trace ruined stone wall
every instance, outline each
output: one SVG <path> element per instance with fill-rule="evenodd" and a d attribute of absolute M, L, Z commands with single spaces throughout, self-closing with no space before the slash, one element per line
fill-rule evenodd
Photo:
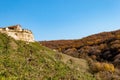
<path fill-rule="evenodd" d="M 30 42 L 34 42 L 34 38 L 32 33 L 22 32 L 15 32 L 11 31 L 13 32 L 7 32 L 8 36 L 10 36 L 17 40 L 27 41 Z"/>
<path fill-rule="evenodd" d="M 8 34 L 6 35 L 10 36 L 16 40 L 20 40 L 30 42 L 34 42 L 34 37 L 31 31 L 29 30 L 24 30 L 24 29 L 21 31 L 11 30 L 7 30 L 3 28 L 0 28 L 0 32 L 3 33 Z"/>

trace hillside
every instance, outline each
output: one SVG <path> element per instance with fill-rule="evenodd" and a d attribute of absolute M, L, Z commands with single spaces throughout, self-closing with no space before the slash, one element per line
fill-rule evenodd
<path fill-rule="evenodd" d="M 17 41 L 10 37 L 5 34 L 1 34 L 0 32 L 0 80 L 95 80 L 95 79 L 91 73 L 89 73 L 89 67 L 87 61 L 84 59 L 80 59 L 71 57 L 67 55 L 59 53 L 42 46 L 38 43 L 36 42 L 30 43 L 22 41 Z"/>
<path fill-rule="evenodd" d="M 120 69 L 120 30 L 115 30 L 117 31 L 105 32 L 104 32 L 97 34 L 92 35 L 81 39 L 75 40 L 64 40 L 48 41 L 41 41 L 40 43 L 43 45 L 52 49 L 54 49 L 58 50 L 58 51 L 63 53 L 66 54 L 79 58 L 83 58 L 90 57 L 94 60 L 96 60 L 100 62 L 109 62 L 114 64 L 114 66 Z"/>

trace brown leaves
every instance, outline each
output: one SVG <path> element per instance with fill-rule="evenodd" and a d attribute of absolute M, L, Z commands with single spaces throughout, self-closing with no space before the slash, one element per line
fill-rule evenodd
<path fill-rule="evenodd" d="M 80 57 L 84 58 L 88 56 L 89 56 L 95 60 L 95 59 L 99 61 L 105 61 L 114 62 L 116 59 L 118 63 L 118 60 L 120 57 L 114 57 L 120 54 L 120 30 L 116 30 L 118 31 L 107 32 L 103 32 L 103 33 L 96 34 L 86 37 L 82 39 L 74 40 L 65 40 L 49 41 L 45 41 L 39 42 L 43 45 L 48 47 L 52 49 L 56 49 L 61 52 L 75 57 Z M 115 62 L 115 64 L 119 64 L 117 63 Z"/>

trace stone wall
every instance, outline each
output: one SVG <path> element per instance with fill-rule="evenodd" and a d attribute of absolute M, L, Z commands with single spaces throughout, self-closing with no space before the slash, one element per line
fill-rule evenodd
<path fill-rule="evenodd" d="M 0 28 L 0 32 L 3 33 L 8 34 L 6 35 L 10 36 L 16 40 L 20 40 L 30 42 L 34 42 L 34 37 L 31 31 L 29 30 L 22 29 L 20 25 L 18 26 L 17 24 L 16 26 L 14 26 L 16 29 L 10 29 L 8 28 L 12 28 L 14 27 L 12 26 L 4 28 Z M 17 26 L 17 28 L 15 27 Z M 17 29 L 18 28 L 18 31 Z M 20 29 L 21 29 L 21 30 L 20 31 Z"/>

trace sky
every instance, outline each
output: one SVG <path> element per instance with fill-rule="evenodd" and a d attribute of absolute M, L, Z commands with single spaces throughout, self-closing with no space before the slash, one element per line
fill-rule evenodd
<path fill-rule="evenodd" d="M 111 31 L 115 30 L 120 29 L 120 0 L 0 0 L 0 27 L 4 27 L 13 25 L 20 24 L 22 27 L 23 28 L 27 29 L 32 30 L 33 33 L 36 41 L 49 40 L 68 39 L 78 39 L 94 34 L 106 31 Z"/>

